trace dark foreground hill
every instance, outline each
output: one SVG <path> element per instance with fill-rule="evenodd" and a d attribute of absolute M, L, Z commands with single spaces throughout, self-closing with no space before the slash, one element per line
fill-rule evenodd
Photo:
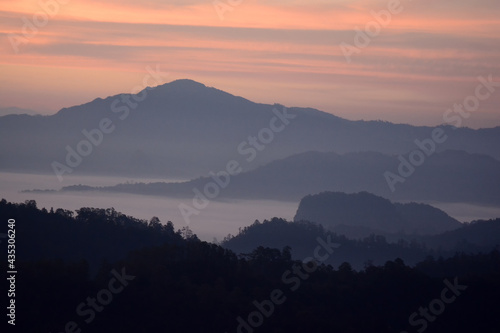
<path fill-rule="evenodd" d="M 412 268 L 399 259 L 389 261 L 379 266 L 367 265 L 364 270 L 356 271 L 347 262 L 335 267 L 323 264 L 327 256 L 336 256 L 338 248 L 330 253 L 328 244 L 320 245 L 318 252 L 313 248 L 306 263 L 291 259 L 289 249 L 256 248 L 242 258 L 219 246 L 199 241 L 187 231 L 172 234 L 169 226 L 163 227 L 153 218 L 150 224 L 124 216 L 112 210 L 83 209 L 74 218 L 69 211 L 58 209 L 54 213 L 37 209 L 34 201 L 15 205 L 0 200 L 0 217 L 15 220 L 16 250 L 20 251 L 14 263 L 18 273 L 15 282 L 11 279 L 5 290 L 15 288 L 15 299 L 9 291 L 8 297 L 15 300 L 5 319 L 18 332 L 172 332 L 176 333 L 195 332 L 345 332 L 362 333 L 371 331 L 392 333 L 422 331 L 431 332 L 497 332 L 500 328 L 496 309 L 500 292 L 500 255 L 497 251 L 476 255 L 458 254 L 447 260 L 428 258 Z M 95 261 L 107 257 L 94 274 L 87 260 Z M 121 260 L 112 259 L 113 247 L 117 247 Z M 2 236 L 0 244 L 3 253 L 7 253 L 7 243 Z M 5 223 L 0 231 L 13 235 Z M 0 267 L 5 273 L 9 268 L 2 259 Z M 156 240 L 154 245 L 143 244 L 144 240 Z"/>
<path fill-rule="evenodd" d="M 312 150 L 343 152 L 374 151 L 386 154 L 403 154 L 419 148 L 414 141 L 426 142 L 432 139 L 433 127 L 420 127 L 377 121 L 350 121 L 310 108 L 285 108 L 280 105 L 258 104 L 190 80 L 178 80 L 133 94 L 123 94 L 97 99 L 85 104 L 62 109 L 56 115 L 46 116 L 12 115 L 0 117 L 0 170 L 29 171 L 52 174 L 55 170 L 63 176 L 69 174 L 117 174 L 193 178 L 223 169 L 228 161 L 237 160 L 246 171 L 280 158 Z M 448 125 L 441 128 L 446 141 L 435 145 L 436 150 L 456 149 L 491 156 L 500 160 L 500 128 L 474 130 L 466 128 L 454 129 Z"/>
<path fill-rule="evenodd" d="M 363 235 L 367 236 L 372 233 L 380 235 L 395 234 L 429 235 L 442 233 L 451 230 L 460 228 L 462 224 L 442 211 L 429 205 L 413 203 L 393 203 L 386 199 L 366 192 L 351 194 L 339 192 L 324 192 L 319 194 L 306 196 L 301 200 L 294 221 L 304 220 L 319 223 L 331 230 L 337 231 L 349 236 L 358 236 Z"/>
<path fill-rule="evenodd" d="M 13 204 L 1 199 L 0 204 L 0 216 L 16 220 L 16 255 L 19 260 L 28 261 L 51 260 L 59 259 L 76 262 L 84 260 L 89 264 L 91 270 L 95 272 L 100 265 L 105 262 L 115 262 L 124 258 L 130 250 L 168 243 L 174 245 L 179 245 L 183 243 L 182 230 L 175 231 L 172 223 L 161 224 L 158 218 L 154 217 L 149 221 L 134 218 L 118 212 L 112 208 L 103 209 L 84 207 L 75 212 L 59 208 L 48 211 L 44 208 L 38 209 L 35 201 L 28 201 L 22 204 Z"/>

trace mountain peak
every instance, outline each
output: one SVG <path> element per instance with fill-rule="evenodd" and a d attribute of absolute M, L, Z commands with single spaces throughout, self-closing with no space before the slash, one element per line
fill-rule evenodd
<path fill-rule="evenodd" d="M 198 109 L 206 109 L 210 110 L 221 109 L 242 109 L 244 104 L 250 104 L 253 106 L 254 103 L 247 100 L 241 97 L 235 96 L 222 90 L 213 87 L 207 86 L 199 82 L 189 79 L 179 79 L 164 84 L 151 89 L 151 96 L 156 96 L 162 100 L 168 96 L 169 104 L 171 105 L 175 104 L 174 99 L 179 103 L 177 109 L 186 107 L 191 110 L 194 106 Z"/>
<path fill-rule="evenodd" d="M 203 84 L 199 82 L 189 79 L 178 79 L 164 84 L 154 88 L 152 89 L 167 89 L 188 91 L 199 90 L 207 87 Z"/>
<path fill-rule="evenodd" d="M 200 88 L 202 87 L 206 87 L 205 85 L 199 82 L 189 79 L 177 79 L 167 84 L 169 85 L 179 87 L 187 88 L 192 87 L 196 87 Z"/>

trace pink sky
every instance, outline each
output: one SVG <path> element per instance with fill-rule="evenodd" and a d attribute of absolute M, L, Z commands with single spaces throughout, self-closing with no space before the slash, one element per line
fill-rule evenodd
<path fill-rule="evenodd" d="M 390 21 L 371 37 L 369 45 L 359 48 L 348 63 L 339 46 L 342 42 L 354 46 L 355 28 L 363 29 L 374 19 L 371 13 L 386 10 L 392 1 L 370 0 L 351 1 L 347 0 L 244 0 L 223 13 L 223 21 L 215 9 L 213 0 L 135 1 L 110 0 L 105 2 L 73 0 L 0 1 L 0 107 L 14 106 L 33 109 L 47 114 L 101 97 L 127 92 L 142 82 L 146 66 L 159 67 L 170 74 L 166 81 L 189 78 L 257 102 L 312 107 L 349 119 L 377 119 L 421 125 L 436 125 L 442 123 L 445 110 L 474 93 L 478 77 L 491 75 L 500 82 L 500 2 L 488 0 L 401 0 L 397 12 L 390 15 Z M 480 109 L 464 121 L 463 125 L 477 128 L 500 126 L 500 89 L 480 104 Z M 35 24 L 37 31 L 33 33 L 29 29 L 22 31 L 26 21 Z"/>

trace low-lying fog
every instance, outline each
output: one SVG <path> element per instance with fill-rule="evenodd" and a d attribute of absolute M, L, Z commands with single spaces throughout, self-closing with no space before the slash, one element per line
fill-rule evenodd
<path fill-rule="evenodd" d="M 53 175 L 41 175 L 10 173 L 0 172 L 0 197 L 12 202 L 23 202 L 27 200 L 36 200 L 39 208 L 61 208 L 75 210 L 84 207 L 109 208 L 113 207 L 119 212 L 139 218 L 148 220 L 155 215 L 163 222 L 172 221 L 178 230 L 186 225 L 179 209 L 179 204 L 183 203 L 192 206 L 191 199 L 179 199 L 128 194 L 92 192 L 72 192 L 45 194 L 37 193 L 21 193 L 20 191 L 30 189 L 59 189 L 64 186 L 80 184 L 94 186 L 101 186 L 112 185 L 129 181 L 142 182 L 167 181 L 180 181 L 169 179 L 144 179 L 124 177 L 80 176 L 66 176 L 62 183 Z M 239 228 L 252 224 L 256 219 L 260 220 L 269 219 L 276 216 L 291 220 L 295 214 L 298 207 L 298 202 L 262 201 L 234 200 L 236 201 L 213 201 L 197 215 L 192 215 L 189 226 L 202 240 L 211 241 L 216 237 L 219 241 L 229 233 L 236 235 Z M 458 203 L 435 203 L 429 203 L 445 211 L 455 218 L 461 221 L 470 221 L 476 219 L 486 219 L 500 217 L 500 207 L 482 206 Z"/>
<path fill-rule="evenodd" d="M 192 206 L 192 199 L 181 199 L 113 193 L 93 192 L 70 192 L 41 194 L 43 193 L 21 193 L 20 191 L 30 189 L 59 189 L 64 186 L 79 184 L 98 186 L 112 185 L 129 181 L 143 182 L 166 181 L 180 181 L 169 179 L 144 179 L 121 177 L 76 176 L 65 176 L 64 181 L 60 183 L 54 175 L 42 175 L 7 173 L 0 172 L 0 197 L 12 202 L 23 202 L 27 200 L 36 200 L 38 208 L 61 208 L 75 210 L 84 207 L 109 208 L 113 207 L 119 212 L 139 218 L 148 220 L 155 215 L 164 223 L 170 220 L 174 223 L 176 229 L 180 229 L 186 225 L 178 207 L 180 203 Z M 253 223 L 256 219 L 263 220 L 277 216 L 291 220 L 297 211 L 298 203 L 271 201 L 235 201 L 228 202 L 213 201 L 197 215 L 192 215 L 189 227 L 203 240 L 212 241 L 215 236 L 219 241 L 229 233 L 236 235 L 240 227 L 244 227 Z"/>

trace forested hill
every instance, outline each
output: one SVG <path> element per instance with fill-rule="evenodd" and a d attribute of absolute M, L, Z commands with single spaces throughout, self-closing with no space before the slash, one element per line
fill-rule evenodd
<path fill-rule="evenodd" d="M 386 199 L 367 192 L 362 192 L 349 194 L 338 192 L 323 192 L 315 195 L 308 195 L 301 200 L 296 214 L 294 218 L 295 221 L 305 220 L 320 223 L 329 229 L 350 231 L 350 234 L 363 233 L 367 235 L 374 233 L 381 235 L 393 233 L 419 235 L 431 235 L 460 228 L 462 224 L 444 212 L 430 205 L 414 203 L 393 203 Z"/>
<path fill-rule="evenodd" d="M 152 217 L 150 221 L 142 220 L 119 213 L 113 209 L 82 208 L 78 210 L 76 216 L 73 211 L 58 209 L 48 211 L 44 208 L 38 209 L 34 200 L 19 204 L 9 203 L 3 199 L 0 203 L 0 216 L 16 220 L 17 244 L 17 258 L 23 260 L 60 259 L 70 261 L 86 260 L 94 272 L 102 262 L 114 262 L 124 258 L 131 250 L 158 245 L 166 243 L 180 245 L 185 243 L 183 236 L 187 229 L 175 231 L 172 222 L 162 224 L 157 217 Z"/>
<path fill-rule="evenodd" d="M 290 247 L 293 258 L 298 260 L 308 257 L 317 244 L 317 237 L 330 238 L 332 243 L 339 244 L 334 255 L 330 256 L 326 262 L 336 267 L 344 262 L 348 262 L 357 269 L 361 269 L 368 263 L 379 265 L 397 258 L 401 258 L 407 263 L 413 265 L 429 256 L 442 257 L 451 257 L 457 252 L 475 253 L 488 252 L 494 249 L 500 248 L 500 219 L 488 221 L 478 221 L 463 226 L 455 230 L 432 236 L 404 235 L 389 241 L 382 235 L 373 234 L 357 240 L 351 239 L 327 229 L 322 225 L 306 221 L 290 222 L 277 218 L 261 222 L 256 221 L 250 226 L 245 227 L 235 236 L 227 236 L 222 245 L 238 254 L 248 253 L 257 247 L 280 248 Z"/>
<path fill-rule="evenodd" d="M 53 212 L 38 209 L 32 200 L 22 204 L 12 204 L 2 200 L 0 204 L 0 217 L 15 220 L 18 281 L 15 285 L 17 318 L 15 331 L 24 332 L 188 332 L 348 332 L 359 333 L 372 331 L 393 333 L 423 331 L 431 333 L 444 332 L 497 332 L 500 328 L 496 311 L 500 292 L 500 255 L 498 251 L 474 255 L 458 254 L 446 260 L 429 257 L 412 268 L 398 258 L 376 266 L 367 263 L 365 269 L 357 271 L 347 262 L 335 267 L 323 263 L 327 256 L 336 257 L 343 246 L 349 247 L 350 243 L 338 238 L 341 247 L 332 248 L 327 236 L 323 244 L 317 239 L 328 235 L 309 224 L 310 237 L 316 236 L 315 248 L 310 249 L 305 263 L 291 258 L 289 248 L 279 249 L 259 247 L 240 257 L 217 245 L 199 241 L 189 230 L 175 232 L 170 224 L 163 226 L 154 218 L 148 222 L 125 216 L 113 210 L 82 209 L 73 217 L 72 212 L 58 209 Z M 445 311 L 433 307 L 444 292 L 446 298 Z M 96 273 L 90 271 L 89 260 L 95 262 L 104 258 Z M 432 321 L 419 312 L 420 308 L 433 310 Z M 7 243 L 1 241 L 2 252 L 7 253 Z M 1 260 L 0 269 L 7 271 L 6 261 Z"/>

